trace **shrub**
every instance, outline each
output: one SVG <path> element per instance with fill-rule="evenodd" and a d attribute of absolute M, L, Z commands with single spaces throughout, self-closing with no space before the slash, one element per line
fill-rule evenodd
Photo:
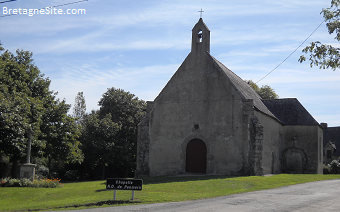
<path fill-rule="evenodd" d="M 79 174 L 78 170 L 70 170 L 66 171 L 66 172 L 63 179 L 66 180 L 79 180 Z"/>
<path fill-rule="evenodd" d="M 330 166 L 327 165 L 329 164 L 325 165 L 327 164 L 323 164 L 323 174 L 330 174 Z"/>
<path fill-rule="evenodd" d="M 340 172 L 340 165 L 339 161 L 335 160 L 334 160 L 329 164 L 330 170 L 330 172 L 333 174 L 339 174 Z"/>
<path fill-rule="evenodd" d="M 15 179 L 5 178 L 0 180 L 0 187 L 26 187 L 45 188 L 55 188 L 64 186 L 60 183 L 60 179 L 50 179 L 44 178 L 46 179 L 35 180 L 32 182 L 31 180 L 27 179 Z"/>
<path fill-rule="evenodd" d="M 36 171 L 36 176 L 42 177 L 43 178 L 47 177 L 49 173 L 49 169 L 47 167 L 43 166 L 39 166 L 39 167 Z"/>

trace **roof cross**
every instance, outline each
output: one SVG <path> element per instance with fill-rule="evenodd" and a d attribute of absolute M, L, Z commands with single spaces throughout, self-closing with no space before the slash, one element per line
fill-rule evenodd
<path fill-rule="evenodd" d="M 197 12 L 200 12 L 200 18 L 202 18 L 202 12 L 205 12 L 203 11 L 202 11 L 202 7 L 200 11 Z"/>

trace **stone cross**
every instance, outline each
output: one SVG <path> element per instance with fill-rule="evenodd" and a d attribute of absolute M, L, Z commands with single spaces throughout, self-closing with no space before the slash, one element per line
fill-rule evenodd
<path fill-rule="evenodd" d="M 205 11 L 202 11 L 202 7 L 201 10 L 201 11 L 197 11 L 200 12 L 200 17 L 201 19 L 202 17 L 202 12 L 203 12 Z"/>
<path fill-rule="evenodd" d="M 32 134 L 33 133 L 34 133 L 31 128 L 31 127 L 30 125 L 28 132 L 28 144 L 27 153 L 27 157 L 26 162 L 29 163 L 30 163 L 31 146 Z"/>

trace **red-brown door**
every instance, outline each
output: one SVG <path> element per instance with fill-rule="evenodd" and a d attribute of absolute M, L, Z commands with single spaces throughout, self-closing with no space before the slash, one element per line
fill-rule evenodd
<path fill-rule="evenodd" d="M 198 139 L 194 139 L 190 141 L 189 142 L 186 149 L 186 172 L 189 173 L 206 173 L 206 167 L 207 149 L 205 144 L 202 140 Z"/>

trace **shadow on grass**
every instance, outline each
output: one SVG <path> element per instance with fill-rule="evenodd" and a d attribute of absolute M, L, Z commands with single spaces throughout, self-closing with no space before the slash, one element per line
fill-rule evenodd
<path fill-rule="evenodd" d="M 83 204 L 74 205 L 68 206 L 59 207 L 51 208 L 52 209 L 73 209 L 81 207 L 85 207 L 100 206 L 106 205 L 108 206 L 112 205 L 127 204 L 141 203 L 140 201 L 130 200 L 109 200 L 105 201 L 102 201 L 93 203 Z M 47 209 L 32 209 L 27 211 L 40 211 L 44 210 L 45 211 Z"/>
<path fill-rule="evenodd" d="M 165 176 L 151 177 L 147 177 L 137 178 L 143 180 L 143 185 L 156 184 L 167 183 L 178 182 L 197 181 L 207 180 L 216 179 L 222 179 L 238 177 L 239 176 L 233 176 L 215 175 L 181 175 L 177 176 Z M 100 189 L 98 190 L 95 191 L 98 192 L 108 191 L 108 189 Z M 103 185 L 106 185 L 106 182 L 104 182 Z"/>
<path fill-rule="evenodd" d="M 178 182 L 197 181 L 205 180 L 218 179 L 223 179 L 236 177 L 238 176 L 232 176 L 214 175 L 181 175 L 177 176 L 169 176 L 151 177 L 143 177 L 143 185 L 154 184 L 167 183 Z"/>
<path fill-rule="evenodd" d="M 140 201 L 128 200 L 109 200 L 105 201 L 102 201 L 94 203 L 82 204 L 69 206 L 61 207 L 59 208 L 70 208 L 87 207 L 95 206 L 110 205 L 127 204 L 140 203 L 141 203 Z"/>

